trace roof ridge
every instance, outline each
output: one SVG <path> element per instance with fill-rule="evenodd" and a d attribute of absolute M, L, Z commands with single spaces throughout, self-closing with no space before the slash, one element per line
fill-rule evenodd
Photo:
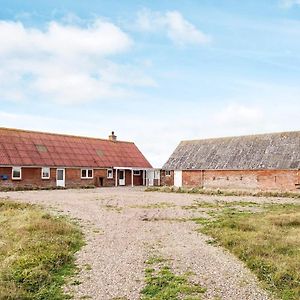
<path fill-rule="evenodd" d="M 230 139 L 234 138 L 253 137 L 258 137 L 276 135 L 284 134 L 299 133 L 300 135 L 300 131 L 296 130 L 294 131 L 286 131 L 267 133 L 263 133 L 244 135 L 227 136 L 219 137 L 202 138 L 198 139 L 182 140 L 181 139 L 181 143 L 188 142 L 193 142 L 211 140 L 215 140 Z"/>
<path fill-rule="evenodd" d="M 110 142 L 110 140 L 108 139 L 92 137 L 76 135 L 69 134 L 65 134 L 49 132 L 22 129 L 14 128 L 0 127 L 0 130 L 5 130 L 18 132 L 31 133 L 35 133 L 49 135 L 59 136 L 70 137 L 81 138 L 85 138 L 89 139 L 106 141 Z M 117 141 L 113 141 L 111 142 L 118 143 L 125 143 L 134 144 L 134 142 L 118 140 Z"/>

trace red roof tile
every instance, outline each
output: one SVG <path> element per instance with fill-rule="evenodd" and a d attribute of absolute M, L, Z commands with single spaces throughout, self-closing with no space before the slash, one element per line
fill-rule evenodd
<path fill-rule="evenodd" d="M 16 129 L 0 128 L 0 165 L 37 166 L 84 167 L 132 167 L 151 168 L 151 165 L 139 150 L 134 143 L 130 142 L 116 141 L 67 135 L 28 131 Z"/>

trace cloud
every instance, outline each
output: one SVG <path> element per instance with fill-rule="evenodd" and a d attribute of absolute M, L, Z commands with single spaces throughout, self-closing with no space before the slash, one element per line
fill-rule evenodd
<path fill-rule="evenodd" d="M 286 8 L 290 8 L 294 6 L 295 5 L 300 5 L 300 0 L 281 0 L 280 2 L 281 6 L 285 7 Z"/>
<path fill-rule="evenodd" d="M 192 44 L 197 45 L 206 44 L 210 42 L 211 38 L 198 29 L 191 23 L 184 18 L 180 12 L 176 11 L 169 11 L 164 13 L 156 12 L 144 9 L 138 13 L 137 24 L 138 29 L 142 31 L 155 32 L 159 32 L 163 31 L 173 43 L 179 45 L 179 46 L 192 45 Z"/>
<path fill-rule="evenodd" d="M 263 120 L 264 115 L 262 109 L 257 107 L 246 106 L 241 104 L 234 103 L 228 105 L 219 112 L 215 114 L 214 119 L 217 124 L 221 126 L 225 126 L 231 128 L 246 128 L 248 127 L 253 128 L 253 124 L 259 125 Z"/>
<path fill-rule="evenodd" d="M 131 38 L 117 26 L 109 22 L 97 19 L 91 23 L 84 25 L 54 22 L 50 22 L 44 30 L 24 26 L 21 22 L 0 21 L 0 97 L 5 100 L 16 101 L 24 101 L 31 98 L 41 98 L 66 104 L 83 103 L 88 101 L 126 97 L 134 92 L 129 87 L 136 86 L 155 86 L 155 82 L 136 67 L 131 65 L 121 65 L 113 62 L 112 55 L 125 53 L 130 50 L 133 44 Z"/>

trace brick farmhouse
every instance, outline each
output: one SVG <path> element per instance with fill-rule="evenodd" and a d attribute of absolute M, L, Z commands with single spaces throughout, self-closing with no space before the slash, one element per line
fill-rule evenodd
<path fill-rule="evenodd" d="M 190 187 L 213 188 L 228 189 L 273 190 L 292 191 L 300 188 L 300 132 L 285 132 L 283 133 L 277 133 L 235 137 L 185 141 L 180 143 L 163 167 L 161 173 L 161 181 L 162 185 L 182 187 Z"/>
<path fill-rule="evenodd" d="M 118 141 L 113 132 L 108 139 L 102 139 L 56 134 L 4 128 L 0 128 L 0 188 L 32 188 L 71 187 L 94 186 L 105 186 L 146 185 L 146 171 L 153 168 L 134 143 L 130 142 Z"/>

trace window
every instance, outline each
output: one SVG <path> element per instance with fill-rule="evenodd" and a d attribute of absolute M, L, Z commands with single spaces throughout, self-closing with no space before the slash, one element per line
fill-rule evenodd
<path fill-rule="evenodd" d="M 141 171 L 139 170 L 133 170 L 133 175 L 136 176 L 140 176 L 141 175 Z"/>
<path fill-rule="evenodd" d="M 84 179 L 92 179 L 93 177 L 93 169 L 81 169 L 81 178 Z"/>
<path fill-rule="evenodd" d="M 171 171 L 170 170 L 166 170 L 165 173 L 166 176 L 171 176 Z"/>
<path fill-rule="evenodd" d="M 50 168 L 46 167 L 43 167 L 42 170 L 42 176 L 41 174 L 42 178 L 43 179 L 50 179 Z"/>
<path fill-rule="evenodd" d="M 22 175 L 22 171 L 21 167 L 13 167 L 12 170 L 12 179 L 15 180 L 21 180 Z"/>
<path fill-rule="evenodd" d="M 113 177 L 113 170 L 111 169 L 107 169 L 107 177 L 108 179 L 112 179 Z"/>

